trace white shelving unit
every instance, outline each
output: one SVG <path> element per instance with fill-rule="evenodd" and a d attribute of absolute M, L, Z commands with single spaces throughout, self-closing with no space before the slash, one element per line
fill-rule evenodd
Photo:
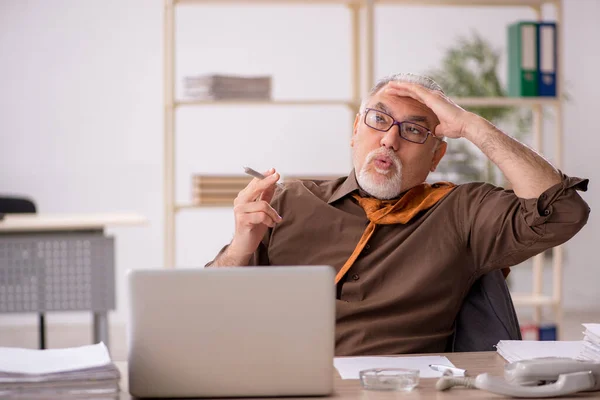
<path fill-rule="evenodd" d="M 293 106 L 343 105 L 349 109 L 352 120 L 360 104 L 361 96 L 374 82 L 375 9 L 377 5 L 419 6 L 494 7 L 528 7 L 534 10 L 539 20 L 542 16 L 542 7 L 548 3 L 555 8 L 555 19 L 558 26 L 558 98 L 538 97 L 516 98 L 505 97 L 491 98 L 459 98 L 454 100 L 462 106 L 509 106 L 530 107 L 533 111 L 534 148 L 543 149 L 542 115 L 543 107 L 550 107 L 554 110 L 556 130 L 554 134 L 555 145 L 554 164 L 562 169 L 563 114 L 562 97 L 563 81 L 562 38 L 562 9 L 561 0 L 165 0 L 164 5 L 164 218 L 164 267 L 176 267 L 175 242 L 175 217 L 177 213 L 204 206 L 189 204 L 175 204 L 175 176 L 176 172 L 175 153 L 175 129 L 176 109 L 183 107 L 200 107 L 208 105 L 228 107 Z M 351 15 L 351 29 L 350 36 L 352 53 L 350 62 L 352 95 L 350 99 L 277 100 L 267 101 L 204 101 L 175 99 L 175 9 L 179 4 L 214 5 L 240 4 L 245 6 L 263 4 L 316 6 L 327 4 L 345 6 Z M 555 321 L 560 325 L 562 318 L 562 300 L 563 250 L 560 246 L 553 249 L 552 264 L 553 283 L 552 294 L 548 296 L 543 294 L 544 256 L 540 255 L 533 258 L 533 286 L 530 293 L 512 295 L 516 307 L 526 306 L 534 308 L 534 321 L 540 323 L 543 307 L 552 307 Z"/>

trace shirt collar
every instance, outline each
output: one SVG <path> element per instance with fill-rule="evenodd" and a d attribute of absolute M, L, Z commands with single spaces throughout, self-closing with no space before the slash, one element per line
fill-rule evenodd
<path fill-rule="evenodd" d="M 360 188 L 356 179 L 355 170 L 353 169 L 350 173 L 347 178 L 334 192 L 328 200 L 328 205 L 342 198 L 355 191 L 363 192 Z"/>
<path fill-rule="evenodd" d="M 357 191 L 361 197 L 372 197 L 360 187 L 357 181 L 354 168 L 352 170 L 347 178 L 334 192 L 328 200 L 328 205 L 350 194 L 355 191 Z M 401 193 L 396 199 L 401 198 L 409 189 Z M 437 182 L 432 185 L 436 189 L 439 185 Z"/>

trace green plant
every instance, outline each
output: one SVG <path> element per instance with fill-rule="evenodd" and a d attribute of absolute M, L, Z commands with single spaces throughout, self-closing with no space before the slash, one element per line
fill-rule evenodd
<path fill-rule="evenodd" d="M 429 76 L 440 84 L 449 97 L 505 97 L 506 93 L 498 76 L 498 68 L 501 55 L 501 51 L 496 49 L 476 32 L 473 32 L 470 37 L 461 37 L 457 40 L 457 44 L 447 50 L 440 67 L 429 72 Z M 480 180 L 496 184 L 501 180 L 499 172 L 488 160 L 482 160 L 479 152 L 463 142 L 449 141 L 447 155 L 438 168 L 443 173 L 448 175 L 449 171 L 453 171 L 457 181 Z M 520 137 L 530 129 L 532 117 L 531 109 L 524 110 L 514 107 L 467 107 L 466 109 L 483 117 L 496 125 L 509 126 L 512 135 Z M 464 153 L 463 157 L 456 156 Z"/>

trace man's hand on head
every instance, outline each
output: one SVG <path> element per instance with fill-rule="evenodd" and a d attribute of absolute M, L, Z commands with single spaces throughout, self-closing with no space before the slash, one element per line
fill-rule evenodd
<path fill-rule="evenodd" d="M 433 111 L 438 118 L 440 122 L 435 128 L 433 133 L 437 137 L 459 138 L 464 137 L 468 139 L 468 135 L 472 124 L 484 122 L 483 118 L 465 110 L 459 106 L 444 94 L 440 91 L 427 89 L 420 85 L 402 82 L 397 82 L 391 81 L 384 90 L 389 94 L 402 97 L 410 97 L 422 103 Z"/>
<path fill-rule="evenodd" d="M 422 103 L 436 114 L 440 122 L 435 129 L 434 134 L 439 137 L 459 138 L 464 137 L 481 150 L 499 168 L 510 183 L 516 195 L 521 198 L 528 199 L 536 198 L 551 187 L 561 182 L 561 177 L 557 170 L 539 154 L 497 128 L 484 118 L 463 109 L 439 91 L 427 89 L 417 84 L 390 82 L 385 90 L 387 94 L 405 97 L 409 97 Z"/>

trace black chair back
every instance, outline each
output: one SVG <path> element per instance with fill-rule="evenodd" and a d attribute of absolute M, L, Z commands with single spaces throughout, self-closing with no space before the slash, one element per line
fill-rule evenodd
<path fill-rule="evenodd" d="M 23 213 L 36 213 L 36 206 L 34 202 L 30 199 L 23 197 L 4 196 L 0 196 L 0 213 L 4 214 Z"/>
<path fill-rule="evenodd" d="M 510 294 L 501 270 L 495 270 L 483 276 L 473 285 L 468 294 L 455 321 L 455 332 L 447 347 L 447 351 L 454 352 L 495 351 L 495 345 L 501 340 L 522 340 L 518 320 Z"/>

